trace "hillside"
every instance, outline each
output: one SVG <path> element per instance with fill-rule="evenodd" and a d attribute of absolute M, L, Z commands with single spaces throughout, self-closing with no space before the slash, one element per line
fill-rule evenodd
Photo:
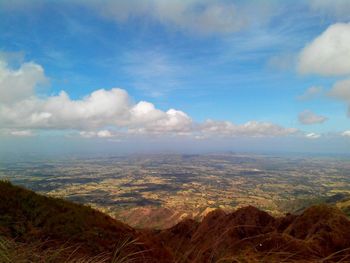
<path fill-rule="evenodd" d="M 20 187 L 14 186 L 7 182 L 0 182 L 0 232 L 2 236 L 10 240 L 14 240 L 18 243 L 30 244 L 34 242 L 45 242 L 44 248 L 49 247 L 60 249 L 64 248 L 63 257 L 74 252 L 75 255 L 94 256 L 104 254 L 108 255 L 113 253 L 118 245 L 123 247 L 123 243 L 132 243 L 124 249 L 123 253 L 128 254 L 138 253 L 139 262 L 156 262 L 152 259 L 159 257 L 166 258 L 169 256 L 161 254 L 165 251 L 154 246 L 155 242 L 144 239 L 141 234 L 127 225 L 115 220 L 104 214 L 88 207 L 59 199 L 42 196 Z"/>
<path fill-rule="evenodd" d="M 308 208 L 299 215 L 287 215 L 280 218 L 276 218 L 252 206 L 239 209 L 231 213 L 227 213 L 219 209 L 209 213 L 201 222 L 187 219 L 166 230 L 136 230 L 102 213 L 88 207 L 59 199 L 46 197 L 7 182 L 0 182 L 0 262 L 166 262 L 350 262 L 350 221 L 338 208 L 326 205 L 319 205 Z"/>

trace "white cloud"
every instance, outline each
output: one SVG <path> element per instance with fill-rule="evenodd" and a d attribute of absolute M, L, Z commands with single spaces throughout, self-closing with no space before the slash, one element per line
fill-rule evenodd
<path fill-rule="evenodd" d="M 96 136 L 96 132 L 92 131 L 80 131 L 79 133 L 81 137 L 88 138 L 92 138 Z"/>
<path fill-rule="evenodd" d="M 207 121 L 201 124 L 195 125 L 192 120 L 187 114 L 180 110 L 170 109 L 165 112 L 158 109 L 151 103 L 143 101 L 136 104 L 132 104 L 125 90 L 115 88 L 110 90 L 97 90 L 80 100 L 71 100 L 65 92 L 61 92 L 59 95 L 50 97 L 46 99 L 40 99 L 35 97 L 31 97 L 10 106 L 4 105 L 0 105 L 0 121 L 10 128 L 59 129 L 74 129 L 81 130 L 80 135 L 87 138 L 94 137 L 105 138 L 114 136 L 109 130 L 89 131 L 107 126 L 114 126 L 121 129 L 127 129 L 127 133 L 132 134 L 192 134 L 192 133 L 216 136 L 283 136 L 295 133 L 297 129 L 286 128 L 270 123 L 249 122 L 243 125 L 236 125 L 230 122 L 223 122 Z"/>
<path fill-rule="evenodd" d="M 298 99 L 301 100 L 306 101 L 304 100 L 309 100 L 313 99 L 317 97 L 323 92 L 323 88 L 318 86 L 314 86 L 310 87 L 306 90 L 305 91 L 302 95 L 298 96 Z"/>
<path fill-rule="evenodd" d="M 134 104 L 125 90 L 117 88 L 109 90 L 100 89 L 95 91 L 81 99 L 76 100 L 72 100 L 66 92 L 62 91 L 57 95 L 44 98 L 37 97 L 34 92 L 37 85 L 46 79 L 41 66 L 33 63 L 25 63 L 16 71 L 11 71 L 5 62 L 1 62 L 0 75 L 1 85 L 1 92 L 6 98 L 6 103 L 0 104 L 0 121 L 5 128 L 30 129 L 75 129 L 88 130 L 102 128 L 108 125 L 147 132 L 169 133 L 173 132 L 177 133 L 181 132 L 185 132 L 191 129 L 192 121 L 190 117 L 182 111 L 171 109 L 164 111 L 159 110 L 151 103 L 144 101 Z M 98 137 L 108 137 L 111 135 L 105 130 L 101 130 L 95 135 Z M 89 136 L 94 134 L 85 133 L 81 136 Z M 4 101 L 4 96 L 0 98 Z"/>
<path fill-rule="evenodd" d="M 327 76 L 331 76 L 346 75 L 350 74 L 350 23 L 337 23 L 329 27 L 324 32 L 305 47 L 299 55 L 298 70 L 304 74 L 317 74 Z"/>
<path fill-rule="evenodd" d="M 180 132 L 183 130 L 188 130 L 192 121 L 186 114 L 181 111 L 171 109 L 165 112 L 155 108 L 153 104 L 148 102 L 142 101 L 136 104 L 132 103 L 126 91 L 118 88 L 114 88 L 110 90 L 99 89 L 79 100 L 73 100 L 69 98 L 68 94 L 62 91 L 59 95 L 41 99 L 34 96 L 11 105 L 0 105 L 0 121 L 9 127 L 20 128 L 35 128 L 39 129 L 43 128 L 58 129 L 93 129 L 109 125 L 137 129 L 143 129 L 149 131 Z"/>
<path fill-rule="evenodd" d="M 133 103 L 126 91 L 119 88 L 113 88 L 109 90 L 99 89 L 80 99 L 72 100 L 66 92 L 62 91 L 57 95 L 45 97 L 39 97 L 35 95 L 35 84 L 31 83 L 31 87 L 24 98 L 23 93 L 13 97 L 10 103 L 0 103 L 0 121 L 3 129 L 13 129 L 13 135 L 22 136 L 30 134 L 29 129 L 66 130 L 76 130 L 80 132 L 80 136 L 88 138 L 112 138 L 130 135 L 148 134 L 157 135 L 175 135 L 205 137 L 214 136 L 285 136 L 296 133 L 296 129 L 283 127 L 272 123 L 251 121 L 241 125 L 237 125 L 231 122 L 209 120 L 203 123 L 196 123 L 183 111 L 171 108 L 165 111 L 156 108 L 154 104 L 144 101 Z M 16 76 L 23 78 L 22 73 L 13 74 L 13 82 L 17 83 L 17 90 L 25 90 L 27 82 L 16 82 Z M 13 88 L 9 84 L 2 87 L 4 93 Z M 32 63 L 30 67 L 43 71 L 39 65 Z M 46 79 L 41 72 L 40 79 Z M 9 71 L 4 65 L 3 72 Z"/>
<path fill-rule="evenodd" d="M 305 135 L 306 138 L 311 139 L 317 139 L 321 137 L 321 135 L 319 134 L 313 133 L 309 133 Z"/>
<path fill-rule="evenodd" d="M 101 130 L 97 132 L 97 137 L 104 138 L 108 138 L 113 137 L 112 133 L 108 130 Z"/>
<path fill-rule="evenodd" d="M 81 131 L 79 132 L 80 136 L 84 137 L 85 138 L 91 138 L 95 137 L 100 138 L 109 138 L 116 137 L 119 135 L 108 130 L 100 130 L 98 131 Z"/>
<path fill-rule="evenodd" d="M 199 129 L 202 135 L 214 135 L 231 137 L 238 136 L 266 137 L 285 136 L 295 134 L 299 131 L 293 128 L 285 128 L 281 126 L 272 123 L 266 122 L 261 122 L 251 121 L 241 125 L 237 125 L 231 122 L 225 121 L 220 121 L 208 120 L 199 125 Z"/>
<path fill-rule="evenodd" d="M 66 128 L 77 128 L 87 126 L 96 127 L 103 124 L 108 120 L 112 120 L 115 115 L 119 116 L 118 121 L 122 121 L 123 114 L 128 110 L 128 96 L 126 92 L 120 89 L 113 89 L 109 91 L 99 90 L 92 93 L 88 96 L 80 100 L 71 100 L 68 95 L 63 90 L 58 96 L 53 96 L 43 99 L 33 96 L 8 106 L 3 104 L 0 111 L 0 120 L 9 126 L 20 127 L 43 128 L 55 128 L 59 129 Z"/>
<path fill-rule="evenodd" d="M 329 95 L 335 98 L 343 100 L 348 101 L 350 102 L 350 79 L 345 79 L 347 80 L 342 80 L 335 83 L 329 93 Z"/>
<path fill-rule="evenodd" d="M 342 136 L 346 137 L 350 137 L 350 130 L 346 130 L 348 131 L 344 131 L 342 134 Z"/>
<path fill-rule="evenodd" d="M 13 69 L 9 68 L 7 64 L 4 60 L 0 60 L 0 103 L 12 103 L 19 100 L 27 97 L 33 94 L 35 89 L 38 85 L 46 82 L 47 78 L 45 77 L 43 68 L 39 65 L 32 62 L 25 63 L 21 65 L 18 69 Z"/>
<path fill-rule="evenodd" d="M 309 110 L 304 110 L 306 111 L 301 112 L 298 117 L 300 123 L 305 124 L 303 125 L 319 124 L 325 122 L 327 119 L 327 117 L 319 115 L 316 114 Z"/>
<path fill-rule="evenodd" d="M 350 74 L 350 23 L 338 23 L 331 26 L 323 33 L 304 48 L 299 57 L 299 71 L 302 73 L 312 73 L 324 76 L 344 76 L 348 77 Z M 348 106 L 348 115 L 350 118 L 350 79 L 349 78 L 335 82 L 328 94 L 329 96 L 345 102 Z M 308 90 L 302 97 L 306 98 L 318 93 L 319 91 L 315 88 L 312 90 Z"/>
<path fill-rule="evenodd" d="M 29 130 L 12 130 L 14 131 L 10 131 L 9 134 L 13 136 L 22 137 L 27 137 L 34 136 L 33 132 Z"/>
<path fill-rule="evenodd" d="M 337 82 L 334 84 L 328 95 L 334 98 L 345 102 L 348 106 L 348 115 L 350 118 L 350 79 L 346 79 Z"/>

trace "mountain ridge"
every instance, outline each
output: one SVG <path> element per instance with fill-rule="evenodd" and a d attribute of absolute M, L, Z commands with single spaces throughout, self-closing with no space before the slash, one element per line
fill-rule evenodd
<path fill-rule="evenodd" d="M 245 207 L 229 213 L 219 209 L 213 211 L 207 214 L 201 222 L 186 218 L 174 226 L 164 230 L 148 229 L 135 229 L 98 211 L 86 206 L 55 198 L 43 196 L 21 187 L 15 186 L 8 182 L 0 182 L 0 235 L 2 239 L 28 245 L 38 242 L 45 242 L 44 250 L 48 248 L 55 250 L 63 246 L 68 247 L 62 255 L 63 258 L 72 257 L 84 257 L 93 258 L 104 253 L 104 260 L 95 262 L 129 262 L 128 256 L 132 255 L 134 262 L 283 262 L 350 262 L 350 222 L 344 213 L 334 206 L 320 205 L 310 207 L 298 215 L 288 214 L 283 217 L 276 218 L 252 206 Z M 112 261 L 118 250 L 118 258 L 125 261 Z M 52 262 L 62 262 L 58 259 Z"/>

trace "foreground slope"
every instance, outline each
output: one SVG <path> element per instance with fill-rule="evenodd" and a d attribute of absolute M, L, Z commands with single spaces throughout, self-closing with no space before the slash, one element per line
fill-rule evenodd
<path fill-rule="evenodd" d="M 144 239 L 142 235 L 132 228 L 100 212 L 85 206 L 73 203 L 60 199 L 46 197 L 20 187 L 14 186 L 7 182 L 0 182 L 0 232 L 3 238 L 14 239 L 18 242 L 29 244 L 33 242 L 44 241 L 47 246 L 71 248 L 75 251 L 78 250 L 78 254 L 94 256 L 103 253 L 114 253 L 118 244 L 131 243 L 125 250 L 125 254 L 130 254 L 137 253 L 140 262 L 155 262 L 155 259 L 160 257 L 165 259 L 169 257 L 163 249 L 153 246 L 154 242 Z"/>
<path fill-rule="evenodd" d="M 299 215 L 289 215 L 279 218 L 274 218 L 267 213 L 250 206 L 228 213 L 219 209 L 210 213 L 200 222 L 187 219 L 166 230 L 157 230 L 147 229 L 136 230 L 93 209 L 59 199 L 45 197 L 7 182 L 0 182 L 0 262 L 179 262 L 320 262 L 350 262 L 350 221 L 341 211 L 334 207 L 323 205 L 311 207 Z M 22 259 L 38 252 L 40 260 L 24 261 L 13 260 L 13 258 L 24 251 Z M 58 257 L 48 259 L 47 250 L 60 252 Z"/>

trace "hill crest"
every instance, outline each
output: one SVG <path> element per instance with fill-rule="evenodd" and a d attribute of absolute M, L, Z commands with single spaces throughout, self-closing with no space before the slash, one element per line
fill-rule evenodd
<path fill-rule="evenodd" d="M 287 262 L 313 262 L 322 260 L 326 262 L 350 262 L 350 222 L 343 212 L 335 207 L 324 205 L 313 206 L 307 209 L 299 215 L 293 215 L 289 214 L 283 217 L 275 218 L 263 211 L 251 206 L 245 207 L 230 213 L 217 209 L 207 214 L 201 222 L 190 219 L 186 219 L 174 226 L 165 230 L 135 229 L 91 208 L 63 200 L 40 195 L 21 187 L 15 186 L 8 182 L 0 182 L 0 234 L 2 239 L 29 247 L 36 242 L 47 242 L 41 249 L 43 253 L 47 249 L 58 249 L 63 245 L 69 247 L 61 256 L 66 257 L 74 252 L 74 257 L 87 257 L 92 258 L 104 254 L 104 260 L 95 262 L 111 262 L 117 249 L 120 260 L 133 254 L 133 262 L 279 262 L 283 260 Z"/>

